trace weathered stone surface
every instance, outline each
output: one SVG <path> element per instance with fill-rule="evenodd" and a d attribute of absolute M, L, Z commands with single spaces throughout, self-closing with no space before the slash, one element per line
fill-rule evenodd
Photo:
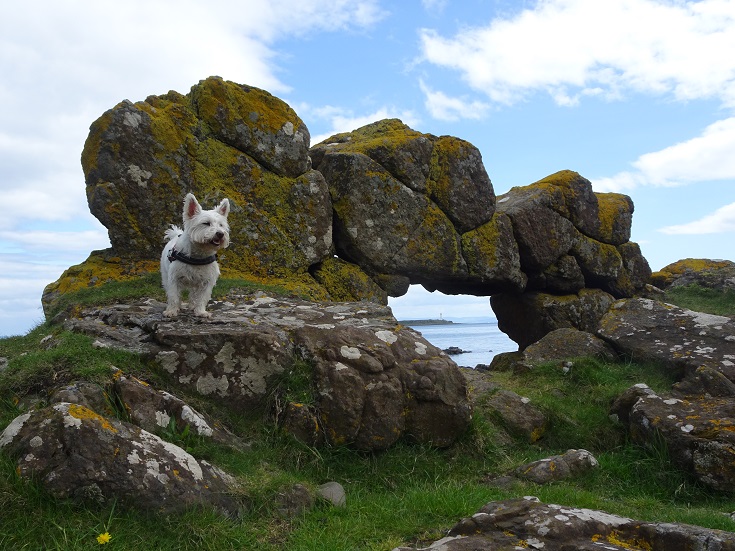
<path fill-rule="evenodd" d="M 287 104 L 263 90 L 250 86 L 240 85 L 217 78 L 210 78 L 193 87 L 189 96 L 193 110 L 206 128 L 211 131 L 215 138 L 247 154 L 272 171 L 281 176 L 297 177 L 308 171 L 308 150 L 311 142 L 308 129 L 298 116 Z"/>
<path fill-rule="evenodd" d="M 366 269 L 371 274 L 400 274 L 431 289 L 449 293 L 467 293 L 490 294 L 493 290 L 522 289 L 527 281 L 520 269 L 518 250 L 509 218 L 494 215 L 495 195 L 477 149 L 465 141 L 449 136 L 438 137 L 419 133 L 394 119 L 371 124 L 349 133 L 336 135 L 311 149 L 315 168 L 323 173 L 329 185 L 335 212 L 334 238 L 338 253 Z"/>
<path fill-rule="evenodd" d="M 538 341 L 530 345 L 523 351 L 525 362 L 535 363 L 584 357 L 594 357 L 606 359 L 612 359 L 616 357 L 615 351 L 609 344 L 591 333 L 582 331 L 572 328 L 561 328 L 550 332 Z"/>
<path fill-rule="evenodd" d="M 301 484 L 295 484 L 292 486 L 281 490 L 275 497 L 275 505 L 280 516 L 284 518 L 291 518 L 301 516 L 313 507 L 314 503 L 314 497 L 309 489 L 305 486 Z"/>
<path fill-rule="evenodd" d="M 23 477 L 36 480 L 55 497 L 98 501 L 117 500 L 127 505 L 163 513 L 180 512 L 191 506 L 212 506 L 230 515 L 237 514 L 239 506 L 230 496 L 235 487 L 234 479 L 205 461 L 198 460 L 183 450 L 134 425 L 102 416 L 81 405 L 61 402 L 49 407 L 19 415 L 0 435 L 0 449 L 17 459 L 17 472 Z"/>
<path fill-rule="evenodd" d="M 682 286 L 695 284 L 702 287 L 720 290 L 735 290 L 735 262 L 724 260 L 699 259 L 687 258 L 668 265 L 652 275 L 652 283 L 662 289 L 666 289 L 672 286 Z"/>
<path fill-rule="evenodd" d="M 499 390 L 490 396 L 486 403 L 488 408 L 505 428 L 512 434 L 533 443 L 541 438 L 545 432 L 549 421 L 542 412 L 531 404 L 530 399 L 519 395 L 509 390 Z"/>
<path fill-rule="evenodd" d="M 174 380 L 239 412 L 261 411 L 269 406 L 266 398 L 290 370 L 299 356 L 312 364 L 313 405 L 285 410 L 285 429 L 308 442 L 316 442 L 325 436 L 329 442 L 350 444 L 365 450 L 385 449 L 402 436 L 438 446 L 448 446 L 469 426 L 470 412 L 465 380 L 455 362 L 410 328 L 399 326 L 389 308 L 372 303 L 315 303 L 293 299 L 279 299 L 260 294 L 252 296 L 231 296 L 229 301 L 212 305 L 213 318 L 206 321 L 186 316 L 174 321 L 162 318 L 163 303 L 152 301 L 131 306 L 120 305 L 84 311 L 79 319 L 68 320 L 66 327 L 96 336 L 99 345 L 125 348 L 156 360 Z"/>
<path fill-rule="evenodd" d="M 114 374 L 113 392 L 130 417 L 130 421 L 149 432 L 159 432 L 163 430 L 174 431 L 180 434 L 188 432 L 193 435 L 209 438 L 217 442 L 239 449 L 245 448 L 245 444 L 237 437 L 227 431 L 209 417 L 199 412 L 181 399 L 170 393 L 155 389 L 147 383 L 118 370 Z"/>
<path fill-rule="evenodd" d="M 188 192 L 196 193 L 205 206 L 226 196 L 230 201 L 231 247 L 219 256 L 223 277 L 240 277 L 281 285 L 313 300 L 368 300 L 386 304 L 388 296 L 401 296 L 412 283 L 449 294 L 491 295 L 537 291 L 564 297 L 581 293 L 586 288 L 608 292 L 616 298 L 635 296 L 646 284 L 651 272 L 637 245 L 629 241 L 633 202 L 624 195 L 594 193 L 588 179 L 565 169 L 527 186 L 514 188 L 497 200 L 477 147 L 459 138 L 419 133 L 396 119 L 382 120 L 331 138 L 309 149 L 309 130 L 287 104 L 262 90 L 211 77 L 197 83 L 186 96 L 174 91 L 135 103 L 124 100 L 93 123 L 81 157 L 91 212 L 108 228 L 112 248 L 92 253 L 87 261 L 68 270 L 45 290 L 42 303 L 48 316 L 65 293 L 109 281 L 130 279 L 156 270 L 163 232 L 169 224 L 179 222 L 181 197 Z M 567 315 L 561 325 L 533 321 L 533 334 L 519 337 L 525 345 L 535 341 L 553 328 L 570 326 L 589 331 L 587 315 Z"/>
<path fill-rule="evenodd" d="M 664 446 L 675 463 L 705 484 L 721 491 L 735 493 L 735 403 L 731 396 L 723 397 L 704 396 L 700 397 L 690 397 L 660 396 L 650 390 L 640 386 L 625 399 L 619 399 L 615 407 L 621 420 L 627 418 L 632 439 L 643 447 Z M 629 406 L 637 394 L 632 407 L 626 412 L 624 406 Z"/>
<path fill-rule="evenodd" d="M 77 381 L 53 390 L 50 394 L 49 403 L 69 402 L 83 406 L 102 415 L 111 415 L 113 412 L 109 396 L 103 387 L 97 384 L 84 381 Z"/>
<path fill-rule="evenodd" d="M 211 77 L 194 86 L 186 96 L 173 92 L 134 103 L 124 101 L 108 111 L 92 124 L 82 155 L 90 211 L 107 227 L 112 246 L 109 256 L 117 256 L 123 265 L 134 265 L 141 260 L 156 259 L 160 254 L 163 232 L 171 223 L 180 223 L 181 199 L 191 191 L 207 205 L 228 196 L 231 203 L 232 246 L 220 256 L 219 261 L 224 273 L 245 273 L 262 277 L 284 277 L 305 272 L 308 267 L 329 256 L 332 250 L 332 209 L 328 189 L 321 174 L 308 168 L 309 132 L 303 122 L 286 103 L 261 90 Z"/>
<path fill-rule="evenodd" d="M 692 374 L 701 366 L 709 366 L 735 382 L 735 322 L 730 318 L 691 311 L 649 299 L 635 298 L 617 301 L 600 320 L 598 335 L 613 345 L 618 352 L 643 361 L 650 360 L 660 362 L 686 376 Z"/>
<path fill-rule="evenodd" d="M 580 449 L 569 450 L 561 455 L 557 455 L 520 466 L 514 472 L 516 477 L 539 484 L 543 484 L 568 479 L 598 467 L 599 463 L 589 451 Z"/>
<path fill-rule="evenodd" d="M 634 549 L 652 551 L 692 550 L 703 551 L 730 551 L 735 549 L 735 534 L 681 524 L 644 522 L 589 509 L 579 509 L 558 505 L 541 503 L 536 497 L 517 499 L 488 503 L 471 517 L 462 520 L 450 530 L 448 536 L 419 551 L 509 551 L 521 549 L 542 549 L 546 551 L 597 551 L 601 550 L 620 551 Z M 410 551 L 412 548 L 402 547 L 393 551 Z"/>
<path fill-rule="evenodd" d="M 535 292 L 528 292 L 520 295 L 507 293 L 491 296 L 491 305 L 498 318 L 498 327 L 518 344 L 521 351 L 550 332 L 560 328 L 576 328 L 582 331 L 595 332 L 599 321 L 614 301 L 613 297 L 606 292 L 596 289 L 582 289 L 576 294 L 561 296 Z"/>
<path fill-rule="evenodd" d="M 463 140 L 449 136 L 438 137 L 417 132 L 396 119 L 388 119 L 367 125 L 349 133 L 335 135 L 311 149 L 314 167 L 321 171 L 333 162 L 329 157 L 356 153 L 367 156 L 385 169 L 396 180 L 411 189 L 426 196 L 448 217 L 461 233 L 477 228 L 491 219 L 494 211 L 495 197 L 492 185 L 483 165 L 480 153 L 475 146 Z M 328 177 L 331 186 L 333 180 Z"/>
<path fill-rule="evenodd" d="M 460 239 L 447 215 L 425 195 L 414 191 L 400 182 L 383 167 L 366 155 L 353 152 L 342 152 L 338 154 L 326 154 L 318 168 L 329 184 L 335 213 L 334 239 L 339 255 L 376 273 L 402 273 L 412 278 L 421 277 L 431 280 L 466 274 L 466 265 L 461 253 Z"/>

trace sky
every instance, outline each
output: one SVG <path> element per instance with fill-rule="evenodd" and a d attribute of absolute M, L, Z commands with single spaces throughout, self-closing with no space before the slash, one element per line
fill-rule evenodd
<path fill-rule="evenodd" d="M 88 212 L 80 155 L 92 121 L 124 99 L 138 101 L 174 90 L 185 94 L 197 82 L 212 75 L 265 89 L 290 104 L 309 128 L 313 145 L 334 133 L 349 131 L 376 120 L 398 117 L 417 131 L 466 139 L 479 149 L 497 195 L 566 168 L 591 180 L 596 191 L 626 193 L 635 203 L 632 235 L 654 271 L 682 258 L 735 259 L 735 0 L 392 0 L 128 0 L 122 3 L 103 0 L 29 0 L 4 4 L 0 21 L 0 177 L 5 215 L 0 218 L 0 336 L 23 334 L 43 320 L 40 299 L 43 289 L 70 266 L 84 261 L 92 250 L 109 247 L 106 229 Z M 447 297 L 412 287 L 407 295 L 390 302 L 398 319 L 492 315 L 487 298 Z"/>

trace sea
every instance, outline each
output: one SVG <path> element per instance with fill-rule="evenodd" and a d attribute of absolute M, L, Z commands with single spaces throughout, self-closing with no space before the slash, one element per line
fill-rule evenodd
<path fill-rule="evenodd" d="M 495 355 L 504 352 L 518 351 L 518 345 L 505 334 L 499 330 L 496 319 L 482 322 L 454 322 L 450 324 L 426 325 L 408 325 L 418 332 L 433 345 L 441 349 L 456 347 L 462 349 L 466 353 L 450 356 L 459 366 L 474 367 L 479 364 L 489 365 Z"/>

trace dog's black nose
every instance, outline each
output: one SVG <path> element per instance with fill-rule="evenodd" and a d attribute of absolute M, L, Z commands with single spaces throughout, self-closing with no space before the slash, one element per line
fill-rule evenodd
<path fill-rule="evenodd" d="M 222 238 L 224 235 L 224 233 L 220 231 L 219 230 L 216 234 L 216 235 L 218 238 Z"/>

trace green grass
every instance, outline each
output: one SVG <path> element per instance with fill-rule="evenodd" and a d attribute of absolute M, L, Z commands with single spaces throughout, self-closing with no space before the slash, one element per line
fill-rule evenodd
<path fill-rule="evenodd" d="M 665 294 L 665 300 L 670 303 L 681 307 L 696 311 L 732 317 L 735 316 L 735 291 L 731 290 L 720 291 L 695 285 L 684 286 L 669 288 Z"/>
<path fill-rule="evenodd" d="M 252 443 L 251 450 L 241 453 L 172 427 L 161 432 L 197 457 L 221 466 L 240 480 L 243 500 L 248 504 L 241 519 L 226 519 L 210 511 L 197 510 L 170 516 L 139 512 L 114 505 L 86 506 L 51 498 L 37 481 L 20 479 L 13 459 L 0 452 L 0 549 L 98 550 L 97 535 L 110 532 L 109 549 L 181 550 L 231 550 L 298 551 L 389 550 L 400 545 L 425 545 L 443 536 L 460 518 L 471 515 L 489 501 L 536 494 L 543 502 L 597 509 L 641 520 L 679 522 L 735 531 L 735 523 L 727 514 L 735 509 L 735 499 L 708 489 L 675 468 L 661 444 L 646 450 L 631 444 L 624 429 L 608 418 L 609 403 L 629 386 L 642 381 L 658 391 L 670 390 L 672 376 L 656 365 L 576 359 L 567 374 L 556 363 L 543 364 L 526 373 L 501 372 L 488 375 L 502 387 L 526 396 L 549 417 L 551 424 L 544 437 L 534 445 L 509 437 L 479 401 L 469 429 L 452 448 L 442 450 L 401 442 L 383 453 L 367 454 L 344 447 L 311 448 L 278 431 L 268 419 L 234 417 L 214 401 L 185 395 L 159 371 L 134 355 L 93 347 L 91 339 L 44 324 L 24 336 L 0 339 L 0 357 L 9 358 L 8 367 L 0 373 L 0 429 L 36 399 L 43 407 L 48 386 L 83 378 L 107 385 L 112 365 L 187 399 L 193 406 L 221 420 Z M 588 448 L 597 458 L 601 467 L 575 479 L 542 486 L 520 481 L 508 488 L 495 488 L 487 481 L 526 462 L 559 453 L 571 448 Z M 297 518 L 281 518 L 276 507 L 276 495 L 297 482 L 313 488 L 332 479 L 341 483 L 347 491 L 347 506 L 339 509 L 320 502 Z M 275 391 L 279 400 L 309 401 L 308 364 L 297 361 Z M 107 300 L 121 292 L 105 294 Z"/>
<path fill-rule="evenodd" d="M 160 301 L 166 301 L 165 294 L 161 285 L 160 273 L 150 273 L 135 279 L 111 282 L 95 287 L 86 288 L 64 294 L 56 300 L 47 317 L 51 320 L 58 314 L 74 307 L 80 307 L 101 306 L 138 300 L 145 298 L 153 298 Z M 215 299 L 220 299 L 236 291 L 246 293 L 261 290 L 280 296 L 288 296 L 294 294 L 283 287 L 275 285 L 264 285 L 243 279 L 229 278 L 219 278 L 211 296 Z"/>

